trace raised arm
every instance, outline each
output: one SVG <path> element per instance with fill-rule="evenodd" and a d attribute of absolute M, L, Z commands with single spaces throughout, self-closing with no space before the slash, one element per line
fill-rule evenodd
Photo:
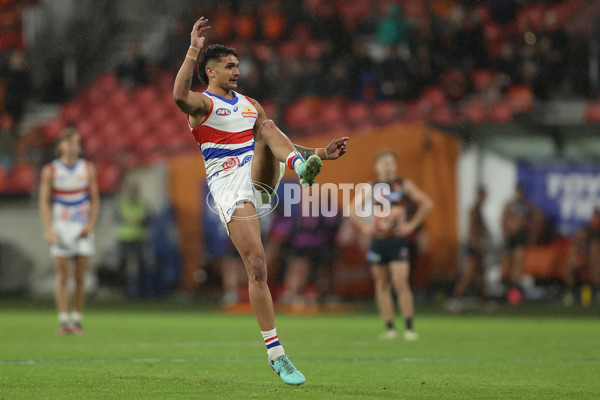
<path fill-rule="evenodd" d="M 47 242 L 51 244 L 57 244 L 58 239 L 52 228 L 51 201 L 52 177 L 52 168 L 50 165 L 46 165 L 42 170 L 40 182 L 39 197 L 39 210 L 44 230 L 44 235 Z"/>
<path fill-rule="evenodd" d="M 197 119 L 201 119 L 207 115 L 210 109 L 210 101 L 202 94 L 191 91 L 191 86 L 196 63 L 198 57 L 203 47 L 205 39 L 202 34 L 210 28 L 210 26 L 203 26 L 209 21 L 202 16 L 194 25 L 191 34 L 191 42 L 190 47 L 181 67 L 180 68 L 175 79 L 173 93 L 173 98 L 179 109 L 183 112 Z"/>

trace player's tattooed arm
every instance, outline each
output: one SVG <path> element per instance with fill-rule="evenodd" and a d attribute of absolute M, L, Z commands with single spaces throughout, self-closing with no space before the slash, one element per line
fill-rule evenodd
<path fill-rule="evenodd" d="M 330 142 L 326 147 L 320 148 L 307 148 L 294 143 L 294 146 L 299 153 L 305 158 L 313 154 L 317 154 L 322 160 L 333 160 L 338 158 L 345 154 L 346 150 L 346 145 L 349 138 L 347 137 L 341 137 Z"/>

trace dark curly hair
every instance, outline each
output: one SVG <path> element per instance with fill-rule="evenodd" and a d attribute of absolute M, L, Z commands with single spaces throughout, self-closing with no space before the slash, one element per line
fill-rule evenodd
<path fill-rule="evenodd" d="M 237 52 L 233 48 L 227 47 L 223 45 L 217 44 L 211 44 L 202 52 L 199 59 L 198 68 L 198 77 L 201 82 L 208 84 L 208 77 L 205 70 L 208 61 L 213 60 L 217 60 L 223 57 L 230 55 L 238 56 Z"/>

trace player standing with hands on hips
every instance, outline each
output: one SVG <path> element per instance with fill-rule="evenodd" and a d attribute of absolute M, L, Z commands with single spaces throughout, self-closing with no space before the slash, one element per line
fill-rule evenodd
<path fill-rule="evenodd" d="M 266 345 L 269 364 L 286 384 L 299 385 L 305 382 L 305 377 L 291 362 L 279 341 L 275 325 L 273 303 L 267 283 L 267 269 L 256 208 L 268 202 L 276 191 L 286 165 L 297 173 L 302 186 L 311 186 L 322 167 L 322 160 L 334 160 L 345 154 L 347 137 L 336 139 L 323 148 L 312 149 L 296 145 L 269 119 L 258 102 L 236 92 L 239 74 L 239 61 L 235 50 L 218 44 L 210 45 L 202 52 L 205 39 L 202 35 L 211 27 L 207 25 L 208 20 L 201 17 L 194 25 L 191 35 L 191 45 L 175 80 L 173 98 L 179 109 L 187 115 L 189 129 L 199 145 L 203 155 L 209 189 L 217 205 L 220 217 L 243 261 L 249 280 L 249 295 L 252 307 Z M 197 60 L 199 78 L 208 85 L 206 91 L 199 93 L 190 90 Z"/>
<path fill-rule="evenodd" d="M 409 283 L 410 270 L 407 237 L 419 227 L 433 208 L 433 201 L 411 181 L 397 177 L 397 155 L 390 150 L 384 149 L 375 156 L 375 166 L 377 181 L 373 182 L 367 194 L 362 191 L 358 191 L 350 210 L 350 216 L 364 234 L 372 238 L 367 258 L 375 284 L 375 295 L 378 308 L 386 326 L 386 331 L 380 337 L 384 339 L 396 339 L 397 333 L 394 323 L 394 306 L 392 292 L 393 286 L 398 298 L 398 305 L 405 320 L 404 339 L 410 341 L 417 340 L 418 336 L 413 327 L 414 307 L 413 295 Z M 389 204 L 389 211 L 376 216 L 371 220 L 357 216 L 356 209 L 361 209 L 367 204 L 382 205 L 384 201 Z M 407 217 L 407 199 L 417 204 L 417 210 L 411 218 Z"/>
<path fill-rule="evenodd" d="M 90 162 L 80 158 L 81 146 L 79 133 L 70 127 L 62 132 L 57 147 L 60 157 L 44 167 L 41 175 L 39 208 L 46 240 L 51 246 L 51 253 L 55 262 L 55 298 L 60 324 L 57 334 L 85 334 L 81 323 L 85 300 L 85 277 L 90 257 L 94 252 L 94 242 L 93 233 L 99 210 L 100 198 L 95 169 Z M 70 273 L 71 263 L 73 264 L 75 285 L 71 318 L 72 325 L 69 325 L 68 307 L 69 303 L 68 281 Z"/>

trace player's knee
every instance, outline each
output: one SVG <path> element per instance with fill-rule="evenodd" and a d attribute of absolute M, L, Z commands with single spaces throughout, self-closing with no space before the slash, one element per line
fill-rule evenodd
<path fill-rule="evenodd" d="M 65 274 L 56 274 L 55 279 L 56 284 L 60 286 L 67 286 L 68 282 L 68 276 Z"/>
<path fill-rule="evenodd" d="M 399 292 L 408 291 L 410 290 L 410 286 L 409 285 L 408 280 L 399 278 L 394 280 L 394 286 L 395 290 Z"/>
<path fill-rule="evenodd" d="M 248 266 L 248 274 L 251 281 L 260 282 L 266 282 L 267 276 L 267 268 L 266 268 L 264 256 L 260 254 L 251 255 L 247 258 Z"/>
<path fill-rule="evenodd" d="M 262 125 L 261 129 L 261 133 L 263 133 L 276 129 L 276 125 L 275 124 L 272 120 L 266 120 Z"/>

